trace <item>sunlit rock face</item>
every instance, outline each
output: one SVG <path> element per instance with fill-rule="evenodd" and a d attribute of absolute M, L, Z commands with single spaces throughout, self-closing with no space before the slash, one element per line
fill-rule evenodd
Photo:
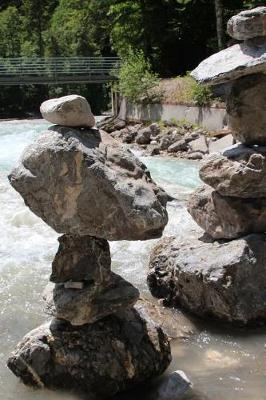
<path fill-rule="evenodd" d="M 151 378 L 161 374 L 167 367 L 171 360 L 170 347 L 168 339 L 161 329 L 139 311 L 131 309 L 107 317 L 93 324 L 87 324 L 80 327 L 75 327 L 66 322 L 55 320 L 39 327 L 25 336 L 10 357 L 8 361 L 8 366 L 25 384 L 37 387 L 46 387 L 51 389 L 68 390 L 85 395 L 90 399 L 100 399 L 109 398 L 118 392 L 126 390 Z"/>
<path fill-rule="evenodd" d="M 228 22 L 227 27 L 227 31 L 229 35 L 235 39 L 240 40 L 245 40 L 255 38 L 255 37 L 266 36 L 266 7 L 258 7 L 253 9 L 243 11 L 236 15 L 231 18 Z"/>
<path fill-rule="evenodd" d="M 165 299 L 167 304 L 180 306 L 181 305 L 197 315 L 206 317 L 213 316 L 219 319 L 240 324 L 246 324 L 264 320 L 266 313 L 266 234 L 252 234 L 236 240 L 228 241 L 215 241 L 206 235 L 197 235 L 193 238 L 177 240 L 173 237 L 161 239 L 151 253 L 149 268 L 148 283 L 151 291 L 154 296 Z"/>
<path fill-rule="evenodd" d="M 160 237 L 168 220 L 166 208 L 167 196 L 152 180 L 145 166 L 130 152 L 117 145 L 96 129 L 76 129 L 56 126 L 51 128 L 37 139 L 35 143 L 28 147 L 25 151 L 18 167 L 13 170 L 9 177 L 11 185 L 20 193 L 26 203 L 32 211 L 58 232 L 79 236 L 88 235 L 111 240 L 145 240 Z"/>
<path fill-rule="evenodd" d="M 91 111 L 90 105 L 84 97 L 77 95 L 70 95 L 62 97 L 51 99 L 43 102 L 40 108 L 41 113 L 44 119 L 54 124 L 71 127 L 93 127 L 95 124 L 95 119 Z"/>

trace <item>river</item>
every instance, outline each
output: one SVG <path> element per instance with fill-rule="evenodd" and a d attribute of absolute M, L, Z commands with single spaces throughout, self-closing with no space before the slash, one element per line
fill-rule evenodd
<path fill-rule="evenodd" d="M 43 312 L 42 292 L 48 281 L 53 257 L 57 249 L 57 234 L 43 222 L 29 211 L 21 198 L 10 186 L 7 179 L 7 174 L 16 162 L 25 146 L 30 143 L 49 125 L 40 119 L 32 121 L 0 121 L 0 229 L 1 233 L 0 250 L 0 400 L 55 400 L 60 399 L 69 400 L 74 398 L 48 391 L 36 391 L 22 385 L 5 366 L 7 357 L 24 334 L 43 322 L 46 318 Z M 266 329 L 240 330 L 221 326 L 215 322 L 196 321 L 197 329 L 195 334 L 185 341 L 172 341 L 173 362 L 168 370 L 183 369 L 194 383 L 193 393 L 185 400 L 266 400 Z M 193 162 L 157 157 L 142 157 L 142 161 L 148 166 L 155 181 L 166 189 L 176 200 L 168 204 L 169 222 L 164 235 L 174 234 L 179 236 L 187 234 L 196 226 L 185 209 L 185 201 L 188 195 L 199 183 L 197 164 Z M 142 292 L 149 294 L 145 283 L 149 251 L 156 241 L 142 242 L 115 242 L 110 244 L 113 258 L 113 269 L 137 286 Z M 122 397 L 131 399 L 130 394 Z M 143 396 L 138 396 L 141 400 L 145 400 Z"/>

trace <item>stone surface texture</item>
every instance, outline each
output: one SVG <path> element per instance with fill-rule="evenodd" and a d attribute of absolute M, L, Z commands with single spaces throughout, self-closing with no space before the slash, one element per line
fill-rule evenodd
<path fill-rule="evenodd" d="M 84 97 L 77 95 L 70 95 L 59 98 L 51 99 L 46 101 L 41 104 L 40 110 L 42 115 L 45 120 L 54 124 L 71 127 L 93 127 L 95 124 L 95 119 L 91 111 L 90 105 Z"/>
<path fill-rule="evenodd" d="M 266 38 L 257 38 L 252 40 L 237 44 L 223 50 L 213 55 L 201 62 L 197 68 L 192 71 L 191 75 L 199 82 L 203 84 L 215 85 L 238 79 L 239 78 L 247 75 L 259 73 L 266 73 Z"/>
<path fill-rule="evenodd" d="M 266 7 L 263 6 L 243 11 L 229 19 L 227 26 L 227 31 L 229 35 L 235 39 L 240 40 L 245 40 L 250 39 L 261 36 L 266 36 Z"/>
<path fill-rule="evenodd" d="M 181 241 L 171 237 L 166 237 L 160 240 L 151 253 L 148 280 L 149 287 L 153 295 L 160 298 L 164 298 L 169 305 L 182 306 L 200 316 L 214 316 L 220 319 L 241 324 L 246 324 L 265 319 L 266 315 L 266 235 L 251 234 L 240 239 L 227 242 L 221 241 L 214 241 L 205 236 L 191 238 Z"/>
<path fill-rule="evenodd" d="M 192 194 L 188 202 L 188 211 L 200 227 L 212 237 L 216 239 L 234 239 L 245 235 L 249 233 L 259 233 L 266 232 L 266 198 L 243 198 L 222 196 L 210 187 L 206 185 L 199 188 Z"/>
<path fill-rule="evenodd" d="M 171 360 L 170 347 L 166 336 L 160 328 L 155 325 L 152 321 L 142 317 L 141 313 L 132 309 L 108 317 L 93 324 L 89 324 L 76 328 L 65 322 L 55 320 L 40 327 L 27 334 L 17 347 L 8 360 L 8 367 L 28 385 L 61 390 L 68 390 L 87 395 L 86 399 L 102 399 L 109 398 L 118 392 L 123 391 L 162 373 L 168 366 Z"/>
<path fill-rule="evenodd" d="M 160 237 L 168 219 L 165 206 L 168 198 L 165 192 L 153 182 L 147 169 L 131 152 L 116 144 L 113 139 L 95 129 L 86 130 L 55 126 L 51 128 L 40 136 L 36 141 L 25 150 L 18 167 L 13 170 L 9 177 L 11 185 L 20 193 L 26 203 L 33 212 L 59 233 L 83 236 L 88 235 L 111 240 L 145 240 Z"/>
<path fill-rule="evenodd" d="M 74 281 L 78 282 L 82 281 L 100 284 L 104 284 L 110 279 L 111 261 L 110 251 L 108 242 L 104 239 L 100 239 L 89 236 L 82 236 L 64 235 L 59 238 L 59 248 L 52 263 L 52 273 L 50 277 L 51 282 L 61 283 L 69 281 Z"/>
<path fill-rule="evenodd" d="M 257 147 L 259 146 L 247 147 L 240 144 L 227 149 L 221 153 L 215 153 L 211 155 L 202 162 L 199 173 L 203 182 L 212 187 L 224 196 L 230 196 L 244 198 L 253 198 L 262 197 L 266 198 L 266 147 Z"/>
<path fill-rule="evenodd" d="M 246 144 L 266 144 L 266 75 L 262 74 L 254 74 L 254 75 L 242 78 L 233 83 L 231 91 L 227 101 L 227 110 L 229 119 L 229 123 L 232 129 L 232 133 L 236 140 Z"/>
<path fill-rule="evenodd" d="M 82 289 L 66 289 L 63 284 L 49 284 L 44 292 L 44 299 L 46 302 L 46 313 L 60 319 L 68 321 L 74 326 L 80 326 L 89 323 L 91 324 L 100 319 L 124 309 L 132 307 L 137 301 L 139 297 L 139 291 L 135 287 L 118 275 L 111 273 L 109 282 L 105 284 L 97 284 L 89 283 Z"/>

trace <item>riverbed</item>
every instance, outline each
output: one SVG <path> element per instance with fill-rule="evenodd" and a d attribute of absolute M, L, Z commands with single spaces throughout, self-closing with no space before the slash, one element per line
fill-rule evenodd
<path fill-rule="evenodd" d="M 33 141 L 49 124 L 41 120 L 0 122 L 0 227 L 1 231 L 0 252 L 0 400 L 40 400 L 75 399 L 71 396 L 62 395 L 47 391 L 36 391 L 23 386 L 5 366 L 6 359 L 16 344 L 26 333 L 47 319 L 43 311 L 42 292 L 48 281 L 51 267 L 51 262 L 57 249 L 57 234 L 37 217 L 28 210 L 20 196 L 10 187 L 6 175 L 16 163 L 25 146 Z M 196 324 L 194 334 L 186 340 L 172 341 L 173 361 L 169 370 L 183 369 L 194 384 L 193 391 L 185 400 L 266 400 L 266 329 L 238 330 L 223 326 L 211 321 L 207 322 L 192 319 Z M 185 202 L 188 196 L 200 183 L 198 176 L 198 164 L 194 162 L 160 157 L 142 157 L 142 161 L 148 166 L 155 181 L 176 199 L 168 204 L 169 220 L 164 235 L 188 235 L 196 226 L 185 209 Z M 149 252 L 156 240 L 141 242 L 117 242 L 111 243 L 113 269 L 137 286 L 145 295 L 149 296 L 146 280 Z M 125 394 L 122 399 L 136 399 L 135 395 Z M 145 400 L 144 396 L 138 395 L 141 400 Z"/>

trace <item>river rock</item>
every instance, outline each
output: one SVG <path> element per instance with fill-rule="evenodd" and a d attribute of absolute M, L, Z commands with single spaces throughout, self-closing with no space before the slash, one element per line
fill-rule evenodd
<path fill-rule="evenodd" d="M 168 221 L 166 207 L 168 196 L 152 180 L 146 166 L 141 162 L 129 151 L 120 146 L 108 135 L 95 129 L 85 130 L 54 126 L 44 133 L 31 145 L 26 149 L 18 166 L 11 173 L 9 177 L 11 185 L 20 193 L 26 203 L 33 212 L 59 233 L 64 233 L 74 235 L 88 235 L 111 240 L 143 240 L 160 237 L 164 228 Z"/>
<path fill-rule="evenodd" d="M 234 45 L 213 55 L 201 62 L 197 68 L 190 74 L 199 82 L 203 84 L 215 85 L 235 80 L 246 75 L 266 72 L 266 38 L 257 38 L 245 42 Z"/>
<path fill-rule="evenodd" d="M 10 357 L 8 361 L 8 366 L 14 374 L 21 378 L 24 384 L 36 387 L 45 387 L 50 389 L 69 390 L 82 394 L 86 394 L 86 399 L 102 399 L 109 398 L 118 393 L 159 375 L 167 368 L 171 360 L 170 346 L 167 338 L 163 331 L 150 320 L 143 318 L 142 314 L 132 309 L 108 317 L 93 324 L 88 324 L 78 328 L 74 327 L 63 321 L 54 320 L 50 323 L 45 324 L 27 334 Z"/>
<path fill-rule="evenodd" d="M 175 142 L 171 145 L 168 147 L 167 152 L 171 153 L 175 153 L 181 151 L 187 151 L 188 149 L 188 144 L 185 139 L 181 139 Z"/>
<path fill-rule="evenodd" d="M 206 185 L 199 188 L 192 194 L 188 202 L 188 211 L 200 227 L 212 237 L 216 239 L 233 239 L 251 233 L 259 233 L 266 232 L 266 198 L 243 198 L 222 196 L 210 187 Z"/>
<path fill-rule="evenodd" d="M 165 299 L 169 305 L 181 306 L 200 316 L 214 316 L 222 320 L 244 324 L 255 321 L 266 320 L 266 234 L 252 234 L 240 239 L 227 242 L 223 241 L 214 241 L 204 236 L 180 240 L 173 237 L 166 237 L 160 240 L 151 253 L 148 280 L 149 288 L 154 296 Z"/>
<path fill-rule="evenodd" d="M 64 235 L 59 238 L 59 248 L 52 264 L 52 273 L 50 279 L 52 282 L 59 283 L 70 281 L 82 282 L 82 281 L 100 284 L 104 284 L 110 279 L 111 261 L 110 251 L 108 242 L 104 239 L 100 239 L 89 236 L 82 236 Z"/>
<path fill-rule="evenodd" d="M 192 387 L 192 383 L 184 372 L 177 370 L 168 375 L 166 375 L 159 380 L 157 387 L 154 391 L 149 399 L 152 400 L 178 400 L 182 399 L 186 392 Z"/>
<path fill-rule="evenodd" d="M 62 284 L 49 284 L 45 290 L 44 295 L 44 299 L 46 302 L 46 313 L 55 317 L 68 321 L 73 325 L 78 326 L 94 322 L 106 316 L 117 312 L 122 309 L 130 308 L 136 303 L 139 297 L 139 291 L 135 287 L 118 275 L 111 273 L 109 282 L 105 285 L 101 284 L 88 283 L 83 289 L 68 289 Z"/>
<path fill-rule="evenodd" d="M 234 144 L 234 139 L 232 135 L 233 134 L 230 134 L 226 135 L 221 138 L 214 141 L 210 141 L 209 144 L 209 153 L 213 153 L 220 152 L 230 147 Z"/>
<path fill-rule="evenodd" d="M 227 111 L 229 119 L 229 123 L 232 129 L 232 133 L 236 140 L 246 144 L 266 144 L 266 83 L 266 74 L 254 74 L 254 75 L 242 78 L 233 83 L 230 95 L 228 96 L 227 105 Z"/>
<path fill-rule="evenodd" d="M 204 154 L 208 152 L 208 146 L 206 138 L 204 135 L 201 135 L 199 138 L 192 141 L 190 141 L 189 146 L 192 152 L 200 152 Z"/>
<path fill-rule="evenodd" d="M 243 145 L 237 145 L 225 150 L 223 153 L 214 153 L 204 160 L 199 171 L 200 177 L 204 182 L 218 191 L 221 195 L 245 198 L 249 198 L 266 197 L 266 147 L 261 147 L 255 146 L 251 147 L 247 147 Z"/>
<path fill-rule="evenodd" d="M 266 36 L 266 7 L 259 7 L 243 11 L 229 19 L 227 26 L 227 31 L 230 36 L 238 40 L 245 40 L 250 39 L 261 36 Z"/>
<path fill-rule="evenodd" d="M 42 115 L 45 120 L 54 124 L 71 127 L 93 127 L 95 124 L 95 119 L 91 111 L 90 105 L 84 97 L 77 95 L 70 95 L 62 97 L 48 100 L 42 103 L 40 109 Z"/>
<path fill-rule="evenodd" d="M 144 128 L 139 130 L 139 131 L 136 137 L 136 143 L 141 145 L 145 145 L 149 144 L 151 140 L 151 136 L 152 132 L 149 126 Z"/>

